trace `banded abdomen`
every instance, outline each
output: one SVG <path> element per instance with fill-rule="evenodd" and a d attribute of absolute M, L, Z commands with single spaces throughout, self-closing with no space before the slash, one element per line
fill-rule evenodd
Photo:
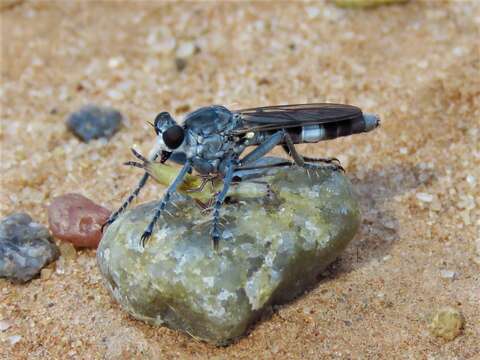
<path fill-rule="evenodd" d="M 284 128 L 291 137 L 294 143 L 315 143 L 321 141 L 328 140 L 360 133 L 370 131 L 378 127 L 380 122 L 378 116 L 371 114 L 364 114 L 353 119 L 321 124 L 312 124 L 301 126 Z M 256 135 L 254 141 L 255 145 L 259 145 L 279 129 L 274 130 L 263 131 Z"/>

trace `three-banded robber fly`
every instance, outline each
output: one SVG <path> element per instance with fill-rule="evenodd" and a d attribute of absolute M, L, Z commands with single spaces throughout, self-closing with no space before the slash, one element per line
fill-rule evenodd
<path fill-rule="evenodd" d="M 296 151 L 295 144 L 316 142 L 373 130 L 380 124 L 377 115 L 365 114 L 357 107 L 349 105 L 319 103 L 314 104 L 280 105 L 232 111 L 217 105 L 201 108 L 187 115 L 183 124 L 179 126 L 167 111 L 159 113 L 152 124 L 157 136 L 155 145 L 149 156 L 149 160 L 156 160 L 160 155 L 160 162 L 164 163 L 169 159 L 182 159 L 183 166 L 165 192 L 162 199 L 156 207 L 152 219 L 139 240 L 142 247 L 151 236 L 157 221 L 186 175 L 194 170 L 202 176 L 216 178 L 220 176 L 224 181 L 220 191 L 216 193 L 212 209 L 211 236 L 215 249 L 221 236 L 220 223 L 220 210 L 232 182 L 240 171 L 254 170 L 257 162 L 276 146 L 281 146 L 296 165 L 304 168 L 308 171 L 328 166 L 336 170 L 343 170 L 336 158 L 314 158 L 301 155 Z M 138 194 L 149 178 L 147 171 L 132 193 L 117 211 L 113 213 L 103 226 L 113 223 L 120 213 L 122 213 Z M 241 156 L 247 148 L 253 146 L 258 146 L 245 156 Z"/>

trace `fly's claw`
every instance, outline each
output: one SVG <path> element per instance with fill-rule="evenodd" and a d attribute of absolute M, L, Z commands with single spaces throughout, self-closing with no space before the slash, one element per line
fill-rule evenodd
<path fill-rule="evenodd" d="M 217 231 L 213 231 L 211 236 L 212 238 L 212 246 L 214 250 L 214 251 L 218 252 L 219 248 L 220 234 L 218 233 L 218 229 Z"/>
<path fill-rule="evenodd" d="M 334 157 L 326 159 L 329 161 L 327 162 L 335 163 L 340 166 L 341 166 L 341 163 L 339 159 Z"/>
<path fill-rule="evenodd" d="M 202 215 L 206 215 L 210 213 L 214 209 L 212 205 L 207 204 L 207 208 L 206 206 L 205 208 L 201 209 L 201 213 Z"/>
<path fill-rule="evenodd" d="M 336 171 L 340 171 L 344 173 L 345 173 L 345 170 L 341 164 L 340 160 L 334 157 L 326 159 L 328 160 L 327 163 L 330 163 L 332 167 L 332 170 Z"/>
<path fill-rule="evenodd" d="M 331 167 L 333 171 L 339 171 L 343 173 L 345 173 L 345 170 L 342 165 L 341 166 L 339 162 L 338 164 L 332 164 Z"/>
<path fill-rule="evenodd" d="M 107 227 L 112 224 L 115 220 L 115 219 L 110 218 L 101 225 L 101 232 L 104 233 L 105 227 Z"/>
<path fill-rule="evenodd" d="M 152 234 L 152 232 L 148 230 L 146 230 L 142 235 L 140 240 L 140 244 L 141 248 L 145 248 L 146 243 L 147 243 L 150 238 Z"/>

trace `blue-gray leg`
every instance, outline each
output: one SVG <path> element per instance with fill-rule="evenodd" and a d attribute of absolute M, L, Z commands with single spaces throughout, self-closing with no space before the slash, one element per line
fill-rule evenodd
<path fill-rule="evenodd" d="M 216 251 L 218 248 L 218 244 L 220 237 L 220 230 L 219 226 L 220 214 L 220 209 L 224 201 L 227 194 L 234 175 L 234 161 L 232 160 L 226 165 L 226 171 L 225 176 L 223 180 L 224 181 L 223 188 L 221 192 L 217 194 L 213 208 L 213 217 L 211 234 L 214 248 Z"/>
<path fill-rule="evenodd" d="M 315 164 L 305 162 L 306 159 L 298 153 L 290 136 L 286 131 L 284 134 L 285 144 L 287 148 L 287 152 L 298 166 L 302 167 L 307 170 L 315 170 L 327 167 L 335 171 L 342 170 L 343 172 L 343 168 L 337 164 L 330 164 L 322 166 Z"/>
<path fill-rule="evenodd" d="M 243 166 L 249 163 L 251 163 L 259 159 L 265 155 L 275 147 L 281 143 L 284 137 L 285 133 L 282 129 L 269 137 L 265 142 L 260 145 L 254 150 L 243 158 L 242 158 L 240 162 L 240 166 Z"/>
<path fill-rule="evenodd" d="M 145 185 L 149 177 L 149 173 L 145 172 L 133 192 L 129 196 L 126 201 L 122 204 L 120 208 L 112 214 L 110 216 L 108 220 L 102 225 L 101 230 L 103 232 L 105 226 L 112 224 L 121 213 L 126 210 L 130 203 L 137 197 L 141 190 Z M 136 157 L 144 158 L 133 149 L 132 148 L 132 151 Z M 158 157 L 158 154 L 154 154 L 151 159 L 154 160 Z"/>
<path fill-rule="evenodd" d="M 154 227 L 160 216 L 162 211 L 164 210 L 171 198 L 172 194 L 176 191 L 177 187 L 181 184 L 186 174 L 190 171 L 191 167 L 190 161 L 186 161 L 182 168 L 173 182 L 169 186 L 166 191 L 159 205 L 155 208 L 155 212 L 153 218 L 144 232 L 141 237 L 141 246 L 144 247 L 147 240 L 151 237 Z"/>
<path fill-rule="evenodd" d="M 321 166 L 313 164 L 306 163 L 304 158 L 296 151 L 294 144 L 290 136 L 287 132 L 283 130 L 279 130 L 279 131 L 270 136 L 267 140 L 250 153 L 240 160 L 240 165 L 239 170 L 244 166 L 255 161 L 256 161 L 265 155 L 275 147 L 285 141 L 285 145 L 288 151 L 287 152 L 292 158 L 294 160 L 295 164 L 306 169 L 317 169 Z M 338 165 L 332 165 L 332 168 L 335 170 L 343 169 Z"/>
<path fill-rule="evenodd" d="M 324 158 L 310 157 L 303 155 L 299 154 L 294 146 L 293 141 L 290 140 L 290 145 L 287 143 L 282 145 L 282 147 L 287 154 L 288 155 L 292 157 L 293 157 L 291 148 L 295 152 L 297 156 L 303 160 L 303 162 L 323 163 L 328 165 L 328 167 L 330 167 L 335 170 L 339 170 L 344 171 L 344 169 L 341 165 L 339 160 L 336 158 Z M 307 164 L 308 167 L 311 164 Z M 288 142 L 288 140 L 285 141 Z"/>

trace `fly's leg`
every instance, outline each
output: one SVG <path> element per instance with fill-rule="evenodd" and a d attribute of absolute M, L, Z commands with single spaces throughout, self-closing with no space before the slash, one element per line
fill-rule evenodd
<path fill-rule="evenodd" d="M 209 180 L 207 177 L 203 177 L 202 180 L 201 184 L 196 188 L 191 189 L 187 189 L 186 192 L 199 192 L 203 191 L 203 190 L 205 186 Z"/>
<path fill-rule="evenodd" d="M 220 209 L 224 201 L 229 189 L 231 183 L 233 178 L 234 170 L 233 161 L 231 160 L 227 166 L 226 173 L 224 178 L 224 182 L 222 191 L 217 194 L 213 208 L 213 217 L 211 235 L 214 249 L 218 251 L 218 244 L 220 237 Z"/>
<path fill-rule="evenodd" d="M 304 161 L 309 162 L 319 162 L 327 164 L 333 164 L 337 165 L 341 167 L 340 161 L 336 158 L 334 157 L 326 158 L 308 157 L 310 156 L 301 155 Z M 290 156 L 290 151 L 287 145 L 285 143 L 282 147 L 286 153 Z M 340 169 L 343 170 L 343 168 Z"/>
<path fill-rule="evenodd" d="M 111 214 L 109 218 L 101 227 L 101 231 L 103 232 L 104 228 L 109 225 L 112 224 L 121 213 L 126 210 L 126 209 L 133 200 L 137 197 L 141 190 L 145 185 L 149 177 L 149 173 L 145 173 L 142 177 L 134 190 L 129 196 L 126 201 L 122 204 L 120 208 L 112 214 Z"/>
<path fill-rule="evenodd" d="M 284 137 L 285 132 L 282 130 L 275 133 L 268 138 L 265 142 L 260 145 L 254 150 L 241 159 L 240 163 L 240 167 L 253 162 L 259 159 L 265 155 L 275 147 L 281 143 Z"/>
<path fill-rule="evenodd" d="M 122 204 L 120 208 L 112 214 L 111 214 L 109 218 L 101 227 L 101 231 L 103 232 L 104 228 L 109 225 L 113 223 L 116 219 L 130 204 L 139 194 L 141 190 L 145 185 L 149 177 L 149 173 L 145 172 L 133 192 L 129 196 L 126 201 Z M 131 150 L 135 157 L 143 161 L 147 160 L 140 154 L 132 148 Z M 162 155 L 162 162 L 165 162 L 169 157 L 163 154 Z M 155 154 L 152 156 L 152 160 L 155 160 L 158 156 L 158 154 Z M 131 164 L 135 167 L 136 165 Z"/>
<path fill-rule="evenodd" d="M 293 159 L 296 164 L 307 169 L 317 169 L 320 167 L 318 166 L 304 162 L 314 158 L 306 158 L 300 155 L 296 150 L 293 142 L 288 132 L 281 130 L 272 135 L 263 143 L 250 153 L 248 154 L 241 160 L 240 165 L 242 167 L 259 159 L 265 155 L 276 146 L 285 141 L 284 149 Z M 317 159 L 321 162 L 332 163 L 329 166 L 336 170 L 344 170 L 339 164 L 334 164 L 335 159 Z"/>
<path fill-rule="evenodd" d="M 215 185 L 214 182 L 218 177 L 218 175 L 205 175 L 207 176 L 202 176 L 202 181 L 200 185 L 196 188 L 191 189 L 187 189 L 186 192 L 202 192 L 205 187 L 207 183 L 211 183 L 210 184 L 213 191 Z"/>
<path fill-rule="evenodd" d="M 155 208 L 155 212 L 153 217 L 151 221 L 142 235 L 140 244 L 143 248 L 150 237 L 151 237 L 154 227 L 160 216 L 162 211 L 164 210 L 170 200 L 171 196 L 175 192 L 177 188 L 182 182 L 185 176 L 191 168 L 191 164 L 188 160 L 183 166 L 179 173 L 175 179 L 170 185 L 167 189 L 159 205 Z"/>
<path fill-rule="evenodd" d="M 344 171 L 342 166 L 333 162 L 337 159 L 319 159 L 304 157 L 298 153 L 290 136 L 287 132 L 284 132 L 285 144 L 284 149 L 287 153 L 289 155 L 293 158 L 294 162 L 299 166 L 304 168 L 308 170 L 311 169 L 319 169 L 320 167 L 319 165 L 307 163 L 306 160 L 311 159 L 318 160 L 318 162 L 323 162 L 328 164 L 328 167 L 335 171 Z"/>

